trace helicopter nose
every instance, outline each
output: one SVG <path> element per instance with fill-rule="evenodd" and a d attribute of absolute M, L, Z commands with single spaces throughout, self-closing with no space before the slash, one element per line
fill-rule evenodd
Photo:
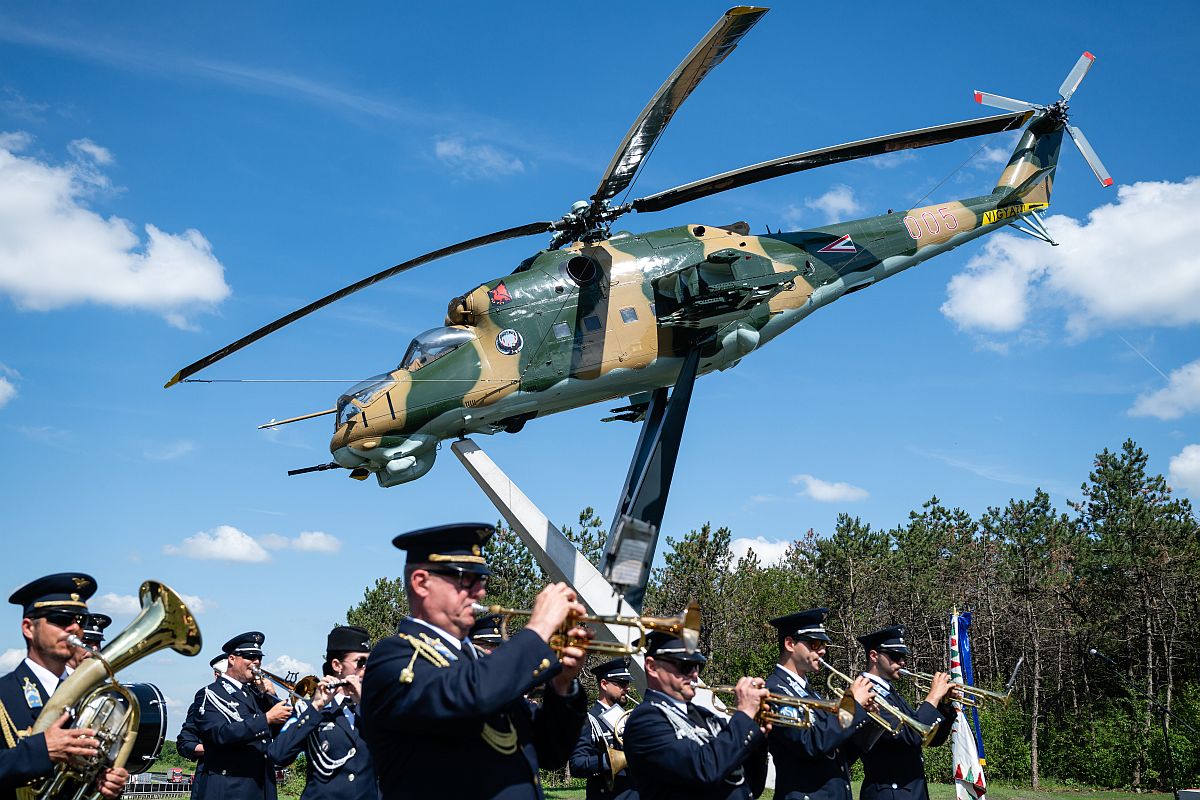
<path fill-rule="evenodd" d="M 341 447 L 333 450 L 332 455 L 335 462 L 348 469 L 354 469 L 365 466 L 369 460 L 351 451 L 350 447 Z"/>

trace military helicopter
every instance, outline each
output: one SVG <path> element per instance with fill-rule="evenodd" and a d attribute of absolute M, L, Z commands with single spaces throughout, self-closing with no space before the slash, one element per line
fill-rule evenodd
<path fill-rule="evenodd" d="M 415 337 L 396 367 L 347 390 L 331 409 L 266 424 L 270 427 L 333 414 L 332 462 L 290 471 L 289 475 L 340 468 L 359 481 L 373 475 L 383 488 L 419 479 L 432 468 L 440 441 L 476 433 L 518 432 L 531 418 L 628 397 L 607 420 L 644 422 L 618 513 L 659 521 L 696 376 L 731 367 L 823 306 L 1007 225 L 1054 245 L 1039 212 L 1048 206 L 1064 130 L 1105 187 L 1113 182 L 1080 130 L 1068 124 L 1068 102 L 1095 60 L 1086 52 L 1066 77 L 1053 104 L 1039 105 L 976 91 L 975 101 L 1004 109 L 1004 114 L 887 135 L 800 153 L 727 172 L 616 205 L 612 200 L 631 185 L 642 163 L 681 104 L 768 10 L 741 6 L 726 12 L 660 87 L 624 137 L 589 201 L 577 201 L 562 218 L 510 227 L 428 252 L 344 287 L 257 330 L 180 370 L 166 385 L 202 381 L 191 376 L 240 349 L 333 302 L 420 265 L 484 245 L 525 236 L 551 234 L 548 246 L 521 262 L 510 274 L 491 280 L 451 300 L 443 324 Z M 612 232 L 612 223 L 628 212 L 650 213 L 775 177 L 842 162 L 1021 128 L 1025 130 L 992 193 L 808 230 L 750 235 L 748 224 L 690 223 L 644 233 Z M 648 480 L 658 490 L 638 494 Z"/>

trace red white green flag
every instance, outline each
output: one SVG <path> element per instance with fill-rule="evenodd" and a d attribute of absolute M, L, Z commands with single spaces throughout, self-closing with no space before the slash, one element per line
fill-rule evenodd
<path fill-rule="evenodd" d="M 983 768 L 976 745 L 976 738 L 961 707 L 956 704 L 956 714 L 953 725 L 951 739 L 953 758 L 954 781 L 958 800 L 978 800 L 985 797 L 986 781 Z M 962 620 L 955 609 L 951 618 L 949 644 L 951 677 L 957 683 L 964 685 L 963 650 L 966 645 L 965 637 L 969 635 Z"/>

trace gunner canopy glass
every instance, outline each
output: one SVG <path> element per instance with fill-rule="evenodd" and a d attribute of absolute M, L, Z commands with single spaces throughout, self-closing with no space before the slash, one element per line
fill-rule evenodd
<path fill-rule="evenodd" d="M 339 398 L 336 406 L 337 410 L 337 426 L 339 427 L 347 421 L 357 416 L 371 401 L 394 385 L 395 381 L 389 374 L 384 373 L 357 384 Z"/>

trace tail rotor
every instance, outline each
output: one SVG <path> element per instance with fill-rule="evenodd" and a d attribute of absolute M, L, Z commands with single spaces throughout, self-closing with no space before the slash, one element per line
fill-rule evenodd
<path fill-rule="evenodd" d="M 1065 129 L 1084 159 L 1103 186 L 1107 187 L 1113 185 L 1113 180 L 1086 138 L 1080 128 L 1068 124 L 1068 105 L 1069 101 L 1094 63 L 1096 57 L 1089 52 L 1085 51 L 1065 78 L 1059 89 L 1060 100 L 1050 105 L 1041 105 L 976 90 L 973 97 L 977 103 L 1011 111 L 1035 111 L 1061 124 Z"/>

